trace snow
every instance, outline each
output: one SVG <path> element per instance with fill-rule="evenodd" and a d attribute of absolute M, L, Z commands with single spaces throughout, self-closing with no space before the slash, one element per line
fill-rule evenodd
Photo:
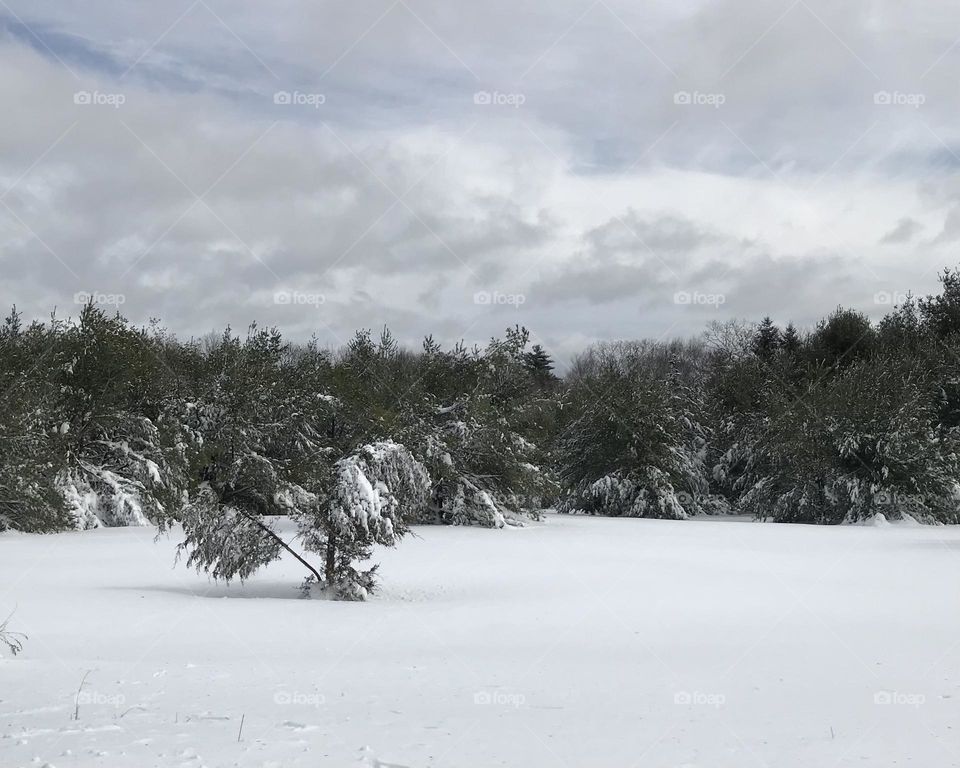
<path fill-rule="evenodd" d="M 81 463 L 82 472 L 78 470 L 65 470 L 58 476 L 57 485 L 69 514 L 76 522 L 78 528 L 85 529 L 107 526 L 127 525 L 146 526 L 149 521 L 143 510 L 140 495 L 143 489 L 142 483 L 124 477 L 103 467 L 98 467 L 85 463 Z M 103 486 L 110 489 L 111 493 L 98 493 L 90 483 L 94 479 L 99 481 Z"/>
<path fill-rule="evenodd" d="M 334 505 L 340 511 L 333 516 L 345 519 L 351 517 L 359 522 L 363 529 L 382 543 L 389 543 L 394 541 L 393 517 L 398 514 L 402 503 L 418 506 L 424 504 L 429 490 L 429 477 L 425 468 L 400 444 L 388 440 L 363 446 L 358 452 L 337 462 L 337 478 L 333 489 Z M 341 535 L 347 532 L 341 523 Z"/>
<path fill-rule="evenodd" d="M 303 569 L 287 557 L 241 585 L 222 586 L 173 563 L 176 536 L 153 542 L 153 528 L 100 529 L 46 536 L 0 534 L 0 619 L 16 606 L 10 629 L 28 634 L 22 655 L 0 659 L 0 766 L 380 766 L 483 768 L 494 766 L 595 768 L 881 766 L 960 766 L 960 527 L 907 525 L 814 527 L 703 519 L 679 521 L 547 515 L 545 522 L 501 530 L 421 526 L 395 550 L 378 550 L 384 591 L 366 604 L 297 599 Z"/>

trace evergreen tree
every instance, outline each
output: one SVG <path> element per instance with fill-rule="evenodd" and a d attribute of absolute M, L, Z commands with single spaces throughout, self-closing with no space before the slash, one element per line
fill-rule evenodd
<path fill-rule="evenodd" d="M 356 561 L 368 558 L 374 544 L 393 546 L 406 530 L 406 518 L 420 514 L 429 486 L 425 470 L 404 447 L 388 441 L 350 447 L 363 429 L 352 420 L 350 406 L 324 391 L 333 381 L 334 366 L 314 345 L 293 355 L 276 331 L 252 329 L 244 342 L 227 332 L 205 360 L 213 386 L 187 409 L 186 431 L 195 437 L 191 459 L 194 484 L 185 507 L 165 523 L 181 522 L 186 536 L 180 550 L 187 554 L 187 563 L 220 579 L 244 578 L 288 551 L 310 572 L 304 589 L 317 585 L 327 595 L 342 599 L 362 599 L 374 588 L 373 570 L 359 571 Z M 360 364 L 354 372 L 360 380 L 372 375 L 376 361 L 389 354 L 392 344 L 385 338 L 379 348 L 362 333 L 350 348 L 351 364 Z M 304 550 L 320 554 L 325 562 L 321 572 L 277 532 L 275 519 L 286 513 L 297 523 L 298 539 Z M 355 391 L 341 382 L 341 394 Z"/>
<path fill-rule="evenodd" d="M 784 331 L 781 342 L 781 349 L 791 358 L 795 358 L 800 354 L 802 346 L 802 341 L 798 332 L 792 322 L 789 322 Z"/>
<path fill-rule="evenodd" d="M 811 342 L 816 361 L 828 372 L 854 363 L 858 360 L 869 357 L 874 352 L 875 332 L 869 320 L 863 313 L 838 307 L 829 317 L 818 325 Z"/>
<path fill-rule="evenodd" d="M 836 523 L 879 514 L 956 521 L 960 424 L 960 271 L 946 270 L 939 295 L 904 301 L 875 326 L 860 312 L 838 308 L 807 334 L 790 324 L 781 332 L 768 316 L 755 327 L 736 321 L 712 324 L 701 342 L 621 342 L 598 345 L 577 358 L 563 380 L 555 376 L 551 357 L 518 325 L 482 347 L 446 349 L 429 336 L 418 353 L 402 347 L 386 327 L 378 336 L 362 330 L 339 351 L 287 344 L 277 331 L 252 328 L 244 339 L 227 332 L 202 342 L 181 342 L 154 324 L 142 329 L 88 304 L 75 320 L 24 323 L 15 308 L 0 328 L 0 529 L 46 531 L 103 525 L 183 523 L 187 561 L 219 578 L 244 578 L 285 551 L 300 560 L 324 594 L 358 599 L 373 587 L 373 570 L 361 566 L 377 545 L 394 546 L 412 521 L 498 526 L 520 522 L 555 501 L 563 511 L 676 518 L 731 509 L 778 520 Z M 275 526 L 283 514 L 294 520 L 298 537 L 288 543 Z"/>
<path fill-rule="evenodd" d="M 42 367 L 49 356 L 55 339 L 54 333 L 37 322 L 24 329 L 15 306 L 0 328 L 0 531 L 12 529 L 30 532 L 48 532 L 70 527 L 72 520 L 55 488 L 55 479 L 58 468 L 52 447 L 53 435 L 60 428 L 47 417 L 51 407 L 52 390 L 46 383 Z"/>
<path fill-rule="evenodd" d="M 814 382 L 801 401 L 783 397 L 771 402 L 769 432 L 757 453 L 762 456 L 762 468 L 740 502 L 742 510 L 780 521 L 828 523 L 853 522 L 881 513 L 890 518 L 907 514 L 925 521 L 957 522 L 954 496 L 958 468 L 956 433 L 938 426 L 932 382 L 907 368 L 890 364 L 891 360 L 868 360 L 847 366 L 839 374 Z"/>
<path fill-rule="evenodd" d="M 68 511 L 78 527 L 142 524 L 156 520 L 166 509 L 177 506 L 185 489 L 182 461 L 175 445 L 178 429 L 170 410 L 171 371 L 159 363 L 153 340 L 145 330 L 132 328 L 120 314 L 111 317 L 91 303 L 83 307 L 77 321 L 56 326 L 54 333 L 56 339 L 50 359 L 53 393 L 47 414 L 52 423 L 52 447 L 58 469 L 56 484 Z"/>
<path fill-rule="evenodd" d="M 534 344 L 529 352 L 525 352 L 523 356 L 524 365 L 537 384 L 542 388 L 546 388 L 556 383 L 557 379 L 553 372 L 554 368 L 554 362 L 540 344 Z"/>
<path fill-rule="evenodd" d="M 949 339 L 956 340 L 960 331 L 960 269 L 945 269 L 940 276 L 942 290 L 940 294 L 921 300 L 919 304 L 921 314 L 926 325 L 937 339 L 944 340 Z"/>
<path fill-rule="evenodd" d="M 754 334 L 752 346 L 752 350 L 759 359 L 764 362 L 770 362 L 781 347 L 782 343 L 781 333 L 779 329 L 773 322 L 768 315 L 758 326 Z"/>
<path fill-rule="evenodd" d="M 365 571 L 356 569 L 355 563 L 369 559 L 373 545 L 395 546 L 408 531 L 408 523 L 426 505 L 430 490 L 430 481 L 426 470 L 405 447 L 390 440 L 365 446 L 335 464 L 332 484 L 325 495 L 301 494 L 291 505 L 291 514 L 297 522 L 299 534 L 307 551 L 322 553 L 324 558 L 324 588 L 341 599 L 364 599 L 375 587 L 375 567 Z M 305 582 L 311 583 L 316 573 Z"/>
<path fill-rule="evenodd" d="M 556 450 L 560 480 L 565 493 L 560 502 L 561 511 L 623 516 L 681 518 L 701 510 L 700 504 L 706 485 L 693 454 L 703 448 L 694 439 L 696 428 L 685 400 L 686 392 L 658 373 L 652 363 L 659 349 L 640 346 L 624 348 L 598 346 L 577 363 L 578 372 L 564 405 L 564 420 Z"/>
<path fill-rule="evenodd" d="M 501 527 L 508 523 L 520 523 L 524 514 L 533 514 L 555 491 L 550 475 L 542 466 L 544 456 L 536 441 L 543 438 L 553 415 L 553 399 L 544 397 L 540 385 L 526 363 L 528 332 L 520 327 L 508 329 L 504 339 L 493 339 L 485 349 L 466 350 L 461 344 L 447 353 L 426 344 L 422 363 L 425 369 L 423 379 L 432 385 L 424 394 L 426 409 L 418 451 L 429 468 L 433 484 L 430 518 L 438 522 Z"/>

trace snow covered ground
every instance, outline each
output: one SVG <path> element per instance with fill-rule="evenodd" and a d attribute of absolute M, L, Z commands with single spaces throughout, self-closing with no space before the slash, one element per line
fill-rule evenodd
<path fill-rule="evenodd" d="M 0 766 L 355 766 L 573 768 L 919 766 L 960 766 L 960 527 L 806 527 L 731 521 L 663 521 L 552 516 L 518 531 L 422 527 L 396 551 L 378 553 L 385 589 L 371 603 L 344 603 L 298 600 L 299 567 L 288 558 L 243 585 L 216 585 L 172 562 L 175 540 L 154 543 L 152 529 L 114 529 L 41 537 L 0 535 L 0 615 L 17 607 L 11 626 L 30 635 L 21 656 L 0 660 Z M 76 690 L 86 674 L 75 720 Z"/>

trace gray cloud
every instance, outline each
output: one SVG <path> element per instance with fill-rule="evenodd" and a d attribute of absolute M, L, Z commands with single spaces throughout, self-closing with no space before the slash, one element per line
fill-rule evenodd
<path fill-rule="evenodd" d="M 712 281 L 722 282 L 739 267 L 723 261 L 723 253 L 747 258 L 757 246 L 698 224 L 676 214 L 644 215 L 631 208 L 605 223 L 586 232 L 583 237 L 585 247 L 572 259 L 535 283 L 531 290 L 541 301 L 560 302 L 579 299 L 595 305 L 612 303 L 627 298 L 645 302 L 663 303 L 671 301 L 675 292 Z"/>
<path fill-rule="evenodd" d="M 517 9 L 515 2 L 362 4 L 285 0 L 269 8 L 209 1 L 192 6 L 124 5 L 97 0 L 76 8 L 51 0 L 11 0 L 0 21 L 0 97 L 7 106 L 0 135 L 0 300 L 42 317 L 55 305 L 70 313 L 77 290 L 124 294 L 123 311 L 138 323 L 159 315 L 175 331 L 194 335 L 227 324 L 277 323 L 294 336 L 343 339 L 356 327 L 389 324 L 408 342 L 430 332 L 446 340 L 482 341 L 517 321 L 530 326 L 542 341 L 563 355 L 596 338 L 697 333 L 710 318 L 771 314 L 805 323 L 840 302 L 878 313 L 874 292 L 930 291 L 957 235 L 957 131 L 953 77 L 960 55 L 949 32 L 960 13 L 929 0 L 903 8 L 816 0 L 778 9 L 737 0 L 657 7 L 613 1 L 588 8 L 569 0 Z M 724 295 L 723 305 L 674 303 L 677 291 Z M 73 103 L 79 91 L 124 98 L 121 106 Z M 324 297 L 312 304 L 275 304 L 277 290 Z M 478 291 L 524 299 L 476 304 Z M 273 103 L 278 90 L 301 95 L 300 105 Z M 501 103 L 474 103 L 479 91 L 500 95 Z"/>
<path fill-rule="evenodd" d="M 900 219 L 896 226 L 883 236 L 880 242 L 883 244 L 897 244 L 906 243 L 912 240 L 918 234 L 922 231 L 922 225 L 909 217 L 905 217 Z"/>

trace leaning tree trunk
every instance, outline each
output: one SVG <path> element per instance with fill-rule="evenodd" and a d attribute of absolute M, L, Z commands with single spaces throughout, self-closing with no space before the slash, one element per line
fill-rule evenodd
<path fill-rule="evenodd" d="M 294 550 L 278 535 L 270 527 L 266 525 L 256 516 L 237 508 L 237 511 L 246 519 L 252 522 L 257 526 L 265 533 L 276 541 L 282 548 L 288 552 L 306 568 L 312 573 L 319 583 L 321 579 L 320 575 L 315 568 L 298 553 Z M 329 552 L 328 554 L 328 564 L 329 562 Z M 328 565 L 328 574 L 329 572 L 329 563 Z"/>

